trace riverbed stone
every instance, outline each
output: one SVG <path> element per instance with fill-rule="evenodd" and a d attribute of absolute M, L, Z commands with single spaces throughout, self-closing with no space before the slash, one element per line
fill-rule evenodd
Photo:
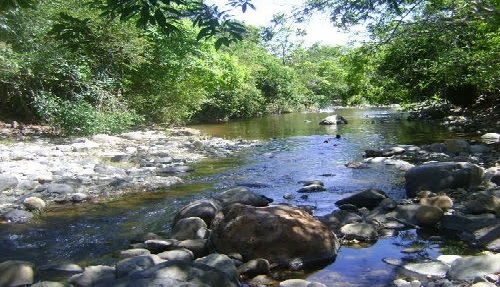
<path fill-rule="evenodd" d="M 189 240 L 184 240 L 179 242 L 176 246 L 178 248 L 185 248 L 193 252 L 193 254 L 195 258 L 199 258 L 208 255 L 210 250 L 209 249 L 208 243 L 209 243 L 207 239 L 187 239 Z"/>
<path fill-rule="evenodd" d="M 301 188 L 296 192 L 301 193 L 310 193 L 315 192 L 326 191 L 326 189 L 323 185 L 315 183 L 312 184 L 308 185 L 307 185 Z"/>
<path fill-rule="evenodd" d="M 195 263 L 204 264 L 212 267 L 225 273 L 228 277 L 237 282 L 239 279 L 239 274 L 237 269 L 233 261 L 227 255 L 215 253 L 211 253 L 211 254 L 195 260 Z"/>
<path fill-rule="evenodd" d="M 450 266 L 441 262 L 437 261 L 429 261 L 431 262 L 413 263 L 408 263 L 403 265 L 402 268 L 406 271 L 413 274 L 418 275 L 424 278 L 433 278 L 431 279 L 445 278 L 450 267 Z"/>
<path fill-rule="evenodd" d="M 238 267 L 238 270 L 240 274 L 252 277 L 258 275 L 264 275 L 269 274 L 270 270 L 270 264 L 268 260 L 262 258 L 258 258 L 256 259 L 252 259 Z"/>
<path fill-rule="evenodd" d="M 239 253 L 247 260 L 262 258 L 279 265 L 288 266 L 293 262 L 301 261 L 304 266 L 331 262 L 336 256 L 339 246 L 336 236 L 327 226 L 306 212 L 298 208 L 282 205 L 277 206 L 257 207 L 239 204 L 233 204 L 223 211 L 214 224 L 212 241 L 217 251 L 224 254 Z"/>
<path fill-rule="evenodd" d="M 74 286 L 67 283 L 59 282 L 43 281 L 41 282 L 40 282 L 30 285 L 30 287 L 72 287 Z"/>
<path fill-rule="evenodd" d="M 345 204 L 352 204 L 359 208 L 364 207 L 371 209 L 377 207 L 384 199 L 388 198 L 387 194 L 381 190 L 372 188 L 371 188 L 356 193 L 346 198 L 340 200 L 335 203 L 338 206 Z"/>
<path fill-rule="evenodd" d="M 174 239 L 167 239 L 163 240 L 159 239 L 152 239 L 144 242 L 146 246 L 146 249 L 150 250 L 150 252 L 155 253 L 159 253 L 170 250 L 176 246 L 178 245 L 179 241 Z"/>
<path fill-rule="evenodd" d="M 112 286 L 115 279 L 115 268 L 110 266 L 100 265 L 92 266 L 86 267 L 82 273 L 74 275 L 68 279 L 68 283 L 69 283 L 77 287 L 97 287 Z"/>
<path fill-rule="evenodd" d="M 12 260 L 0 262 L 0 286 L 12 287 L 17 286 L 22 286 L 26 285 L 33 284 L 35 276 L 34 267 L 32 263 L 26 261 Z"/>
<path fill-rule="evenodd" d="M 457 154 L 465 152 L 467 153 L 470 152 L 470 144 L 466 141 L 462 139 L 450 139 L 445 141 L 445 145 L 448 152 L 452 153 Z"/>
<path fill-rule="evenodd" d="M 214 199 L 221 203 L 223 207 L 238 203 L 239 204 L 249 205 L 259 207 L 267 206 L 271 202 L 267 198 L 252 191 L 246 187 L 235 187 L 224 191 L 221 193 L 214 196 Z"/>
<path fill-rule="evenodd" d="M 202 199 L 191 202 L 178 211 L 174 217 L 173 222 L 173 227 L 180 220 L 184 218 L 193 217 L 197 217 L 202 219 L 207 225 L 207 228 L 211 226 L 212 222 L 216 215 L 221 209 L 220 204 L 214 200 L 210 199 Z"/>
<path fill-rule="evenodd" d="M 123 278 L 124 284 L 119 286 L 141 287 L 162 286 L 204 287 L 218 286 L 233 287 L 238 287 L 240 286 L 239 282 L 222 271 L 214 267 L 205 264 L 175 260 L 170 260 L 140 272 L 134 273 L 133 276 Z"/>
<path fill-rule="evenodd" d="M 378 232 L 374 225 L 366 223 L 351 223 L 340 227 L 340 231 L 344 238 L 348 240 L 357 240 L 365 242 L 375 242 L 378 238 Z"/>
<path fill-rule="evenodd" d="M 311 282 L 306 280 L 300 279 L 289 279 L 279 283 L 279 287 L 327 287 L 324 284 L 316 282 Z"/>
<path fill-rule="evenodd" d="M 446 189 L 452 189 L 461 188 L 468 189 L 478 185 L 481 183 L 482 175 L 482 169 L 477 165 L 466 162 L 433 162 L 414 167 L 407 171 L 405 175 L 406 183 L 406 193 L 408 197 L 415 197 L 418 192 L 424 190 L 429 190 L 433 192 L 439 192 Z"/>
<path fill-rule="evenodd" d="M 175 166 L 170 166 L 162 168 L 157 169 L 157 173 L 162 175 L 164 174 L 168 175 L 175 174 L 186 173 L 193 172 L 194 170 L 194 168 L 189 166 L 183 165 L 177 165 Z"/>
<path fill-rule="evenodd" d="M 120 251 L 119 257 L 122 258 L 129 258 L 146 255 L 152 254 L 151 253 L 148 249 L 144 248 L 132 248 L 126 250 Z"/>
<path fill-rule="evenodd" d="M 165 260 L 177 260 L 192 261 L 194 260 L 194 256 L 193 252 L 185 248 L 181 248 L 172 250 L 168 251 L 165 251 L 161 253 L 158 254 L 158 257 Z"/>
<path fill-rule="evenodd" d="M 94 172 L 100 174 L 107 175 L 115 177 L 124 177 L 126 176 L 126 172 L 124 169 L 112 166 L 100 164 L 98 164 L 94 166 Z"/>
<path fill-rule="evenodd" d="M 476 277 L 482 277 L 491 274 L 496 274 L 500 272 L 500 254 L 494 254 L 492 255 L 484 255 L 468 257 L 462 258 L 455 261 L 450 268 L 447 274 L 448 278 L 454 280 L 463 280 L 472 279 Z"/>
<path fill-rule="evenodd" d="M 43 210 L 46 206 L 46 205 L 45 201 L 40 198 L 36 197 L 27 197 L 23 202 L 23 204 L 28 211 L 39 211 Z"/>
<path fill-rule="evenodd" d="M 46 186 L 47 190 L 48 193 L 51 194 L 66 195 L 70 194 L 74 192 L 74 189 L 72 185 L 61 183 L 51 183 Z"/>
<path fill-rule="evenodd" d="M 176 222 L 175 226 L 173 228 L 171 238 L 175 239 L 180 241 L 190 239 L 204 239 L 207 235 L 208 232 L 207 225 L 201 218 L 197 217 L 188 217 L 180 220 Z"/>
<path fill-rule="evenodd" d="M 347 224 L 358 222 L 361 222 L 363 218 L 359 215 L 353 212 L 352 212 L 345 210 L 336 210 L 331 213 L 318 218 L 320 219 L 319 220 L 326 224 L 328 226 L 337 233 L 340 228 L 341 227 Z"/>
<path fill-rule="evenodd" d="M 500 142 L 500 134 L 498 133 L 486 133 L 481 136 L 481 140 L 485 143 L 487 144 L 491 144 Z"/>
<path fill-rule="evenodd" d="M 485 145 L 477 144 L 475 145 L 470 145 L 470 152 L 473 154 L 481 154 L 490 152 L 490 148 Z"/>
<path fill-rule="evenodd" d="M 465 202 L 464 205 L 470 213 L 476 214 L 483 213 L 494 213 L 500 216 L 500 198 L 490 194 L 478 193 L 474 193 L 469 196 Z"/>
<path fill-rule="evenodd" d="M 477 217 L 454 214 L 452 215 L 445 215 L 441 221 L 440 226 L 441 231 L 452 236 L 454 236 L 474 246 L 481 246 L 491 251 L 496 252 L 500 252 L 500 219 L 494 217 Z"/>
<path fill-rule="evenodd" d="M 144 255 L 131 258 L 127 258 L 119 261 L 115 266 L 116 272 L 116 278 L 124 277 L 134 272 L 145 270 L 162 262 L 165 261 L 157 255 L 150 254 L 148 255 Z"/>
<path fill-rule="evenodd" d="M 329 116 L 328 116 L 319 122 L 320 125 L 333 125 L 342 124 L 346 124 L 348 123 L 346 119 L 343 117 L 339 115 L 331 115 Z"/>
<path fill-rule="evenodd" d="M 22 223 L 30 221 L 33 217 L 33 213 L 29 212 L 30 211 L 15 209 L 13 209 L 8 211 L 3 215 L 3 219 L 7 222 L 12 223 Z"/>
<path fill-rule="evenodd" d="M 444 215 L 444 213 L 442 209 L 438 207 L 430 205 L 420 205 L 416 211 L 415 216 L 416 221 L 418 225 L 423 226 L 431 226 L 436 224 L 440 222 Z"/>
<path fill-rule="evenodd" d="M 0 174 L 0 192 L 6 190 L 13 188 L 15 188 L 18 184 L 18 180 L 15 176 L 7 174 Z"/>
<path fill-rule="evenodd" d="M 423 205 L 429 205 L 437 207 L 443 210 L 447 210 L 453 207 L 453 201 L 449 196 L 445 195 L 438 195 L 438 196 L 423 198 L 420 199 L 420 204 Z"/>
<path fill-rule="evenodd" d="M 53 264 L 46 266 L 41 267 L 40 270 L 42 270 L 45 274 L 49 273 L 52 277 L 56 278 L 65 277 L 69 275 L 73 275 L 78 273 L 82 273 L 84 270 L 82 267 L 76 264 L 68 263 L 65 263 L 61 264 Z"/>

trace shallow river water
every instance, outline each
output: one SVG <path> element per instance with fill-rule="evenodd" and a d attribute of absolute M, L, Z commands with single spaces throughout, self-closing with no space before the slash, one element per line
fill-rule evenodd
<path fill-rule="evenodd" d="M 362 160 L 363 151 L 367 149 L 377 149 L 394 144 L 425 144 L 461 136 L 448 132 L 443 126 L 405 121 L 400 113 L 389 109 L 342 109 L 334 111 L 348 120 L 348 125 L 328 126 L 318 125 L 319 121 L 331 113 L 317 113 L 274 115 L 256 119 L 209 125 L 193 126 L 208 135 L 227 138 L 257 139 L 262 140 L 262 145 L 230 158 L 212 159 L 195 164 L 195 172 L 185 177 L 185 184 L 172 187 L 162 192 L 133 195 L 120 200 L 106 203 L 62 207 L 46 213 L 30 223 L 10 226 L 0 224 L 0 262 L 9 259 L 29 260 L 40 266 L 63 263 L 76 263 L 83 266 L 99 264 L 111 264 L 116 263 L 118 250 L 126 249 L 133 236 L 149 232 L 168 235 L 173 216 L 182 206 L 195 199 L 206 197 L 236 185 L 245 185 L 258 193 L 274 199 L 274 203 L 285 203 L 316 206 L 315 215 L 323 215 L 335 210 L 335 201 L 361 190 L 373 187 L 381 189 L 395 199 L 404 198 L 404 182 L 401 172 L 388 166 L 368 169 L 350 169 L 345 167 L 345 163 Z M 358 247 L 342 247 L 335 262 L 321 270 L 295 276 L 312 281 L 322 282 L 328 286 L 386 286 L 394 279 L 397 271 L 382 261 L 383 258 L 418 258 L 435 257 L 445 251 L 443 243 L 431 241 L 423 234 L 417 234 L 413 231 L 406 231 L 393 238 L 383 239 L 370 246 Z M 301 188 L 300 180 L 323 180 L 328 191 L 309 194 L 308 199 L 302 199 L 296 191 Z M 422 248 L 416 253 L 401 253 L 403 249 L 417 246 Z M 283 200 L 284 193 L 292 193 L 297 197 L 293 200 Z"/>

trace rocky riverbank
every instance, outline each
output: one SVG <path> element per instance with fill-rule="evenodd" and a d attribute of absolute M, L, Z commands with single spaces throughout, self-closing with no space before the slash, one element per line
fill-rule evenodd
<path fill-rule="evenodd" d="M 500 282 L 500 198 L 500 134 L 484 134 L 480 140 L 471 141 L 456 139 L 425 146 L 394 146 L 381 150 L 366 150 L 364 161 L 346 164 L 350 168 L 382 168 L 387 164 L 405 170 L 406 198 L 402 200 L 391 199 L 383 190 L 373 189 L 362 190 L 339 200 L 331 213 L 320 217 L 314 217 L 314 207 L 283 204 L 272 204 L 271 200 L 244 187 L 231 188 L 210 198 L 194 201 L 179 210 L 173 220 L 170 234 L 166 238 L 150 233 L 134 239 L 129 249 L 121 251 L 116 263 L 111 266 L 93 266 L 59 265 L 41 268 L 27 262 L 7 261 L 0 264 L 0 286 L 30 285 L 35 286 L 261 286 L 326 286 L 322 284 L 294 278 L 303 270 L 319 268 L 334 261 L 341 245 L 369 245 L 381 239 L 393 237 L 409 230 L 428 234 L 429 241 L 439 245 L 449 239 L 457 239 L 476 249 L 474 255 L 450 254 L 437 257 L 424 257 L 384 258 L 387 268 L 398 270 L 391 286 L 497 286 Z M 305 187 L 282 195 L 286 198 L 329 190 L 321 181 L 312 179 L 301 183 Z M 147 167 L 159 172 L 175 167 L 187 172 L 186 161 L 171 165 Z M 41 278 L 63 278 L 64 283 L 38 282 Z M 410 247 L 403 250 L 409 254 L 419 253 L 418 247 Z M 161 141 L 170 142 L 176 135 L 171 135 Z M 39 277 L 43 273 L 56 273 L 57 275 Z M 243 142 L 242 147 L 257 143 Z M 132 133 L 142 136 L 150 132 Z M 95 137 L 85 140 L 97 142 Z M 69 146 L 80 142 L 70 141 Z M 37 181 L 40 186 L 47 184 Z M 117 137 L 127 138 L 126 134 Z M 127 150 L 127 145 L 120 148 Z"/>
<path fill-rule="evenodd" d="M 182 181 L 182 175 L 193 170 L 188 164 L 210 157 L 224 157 L 258 144 L 258 141 L 228 140 L 203 136 L 197 130 L 186 128 L 170 128 L 163 130 L 148 130 L 125 133 L 114 136 L 101 134 L 86 138 L 61 138 L 52 136 L 46 128 L 39 126 L 20 127 L 16 124 L 1 123 L 0 130 L 0 214 L 3 221 L 8 223 L 29 221 L 34 213 L 47 209 L 49 205 L 98 201 L 118 197 L 131 192 L 148 192 L 162 189 Z"/>

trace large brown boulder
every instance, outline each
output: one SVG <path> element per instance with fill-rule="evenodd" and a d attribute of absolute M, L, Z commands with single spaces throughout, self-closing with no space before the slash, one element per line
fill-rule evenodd
<path fill-rule="evenodd" d="M 335 259 L 339 247 L 339 243 L 334 233 L 323 223 L 306 212 L 297 208 L 283 205 L 262 207 L 257 207 L 239 204 L 234 204 L 225 209 L 214 222 L 213 229 L 212 241 L 217 251 L 224 254 L 239 253 L 247 260 L 263 258 L 279 265 L 297 269 L 328 263 Z"/>

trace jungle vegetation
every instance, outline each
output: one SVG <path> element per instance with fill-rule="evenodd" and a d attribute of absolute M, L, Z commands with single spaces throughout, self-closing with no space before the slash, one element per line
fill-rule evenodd
<path fill-rule="evenodd" d="M 275 17 L 274 27 L 252 27 L 231 19 L 225 9 L 196 0 L 1 0 L 0 5 L 0 119 L 47 123 L 67 134 L 91 134 L 103 132 L 119 132 L 140 124 L 181 124 L 253 117 L 265 114 L 316 109 L 332 105 L 400 104 L 444 99 L 466 107 L 482 96 L 498 97 L 500 93 L 500 0 L 309 0 L 291 15 Z M 357 46 L 323 46 L 318 44 L 307 47 L 289 42 L 290 30 L 285 29 L 285 21 L 303 21 L 315 13 L 327 13 L 333 25 L 344 28 L 363 23 L 369 28 L 370 40 Z M 229 7 L 242 10 L 257 9 L 250 0 L 227 0 Z"/>

